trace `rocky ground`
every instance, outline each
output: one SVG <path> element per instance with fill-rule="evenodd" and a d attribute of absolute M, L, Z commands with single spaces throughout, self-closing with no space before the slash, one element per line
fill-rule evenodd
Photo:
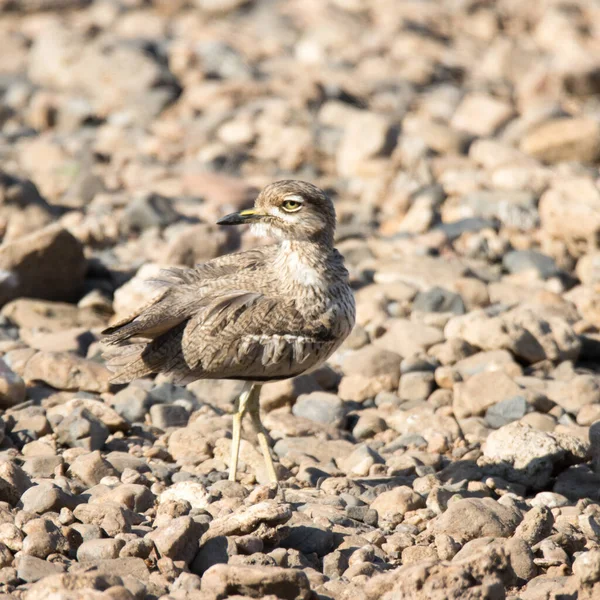
<path fill-rule="evenodd" d="M 600 6 L 592 0 L 553 1 L 405 0 L 0 0 L 0 426 L 0 599 L 47 600 L 214 600 L 222 598 L 457 600 L 582 600 L 600 597 L 600 191 Z M 110 386 L 99 343 L 101 329 L 149 298 L 145 280 L 164 265 L 189 265 L 259 243 L 247 233 L 216 228 L 217 217 L 251 204 L 257 188 L 282 177 L 308 179 L 331 192 L 339 216 L 338 245 L 348 263 L 358 305 L 358 326 L 327 367 L 309 376 L 263 387 L 261 402 L 273 442 L 283 489 L 270 487 L 250 429 L 244 433 L 240 483 L 227 482 L 232 402 L 240 386 L 233 382 L 204 381 L 178 388 L 160 377 L 119 387 Z"/>

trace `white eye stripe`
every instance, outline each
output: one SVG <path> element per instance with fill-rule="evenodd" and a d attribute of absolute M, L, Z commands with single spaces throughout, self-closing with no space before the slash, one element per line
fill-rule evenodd
<path fill-rule="evenodd" d="M 288 213 L 293 213 L 298 211 L 303 207 L 304 200 L 301 196 L 295 195 L 291 195 L 285 197 L 283 202 L 281 206 L 282 210 Z M 287 203 L 294 203 L 298 206 L 290 207 L 285 206 Z"/>

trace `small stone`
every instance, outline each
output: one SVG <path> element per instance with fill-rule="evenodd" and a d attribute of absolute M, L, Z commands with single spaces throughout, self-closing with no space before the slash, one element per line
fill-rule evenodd
<path fill-rule="evenodd" d="M 524 518 L 515 531 L 515 537 L 522 539 L 530 546 L 533 546 L 547 537 L 551 534 L 554 523 L 554 517 L 548 506 L 535 506 L 525 514 Z"/>
<path fill-rule="evenodd" d="M 82 407 L 78 407 L 65 417 L 50 417 L 50 421 L 60 443 L 69 447 L 78 447 L 83 448 L 89 451 L 100 450 L 103 446 L 109 434 L 108 429 L 101 420 L 96 417 L 87 409 Z"/>
<path fill-rule="evenodd" d="M 300 395 L 292 409 L 293 415 L 308 419 L 326 425 L 330 425 L 334 427 L 342 427 L 345 418 L 346 410 L 344 402 L 334 394 L 323 392 L 313 392 L 313 393 Z"/>
<path fill-rule="evenodd" d="M 419 292 L 416 296 L 413 302 L 413 311 L 441 313 L 452 313 L 458 315 L 464 314 L 466 311 L 464 303 L 460 295 L 440 287 L 434 287 L 424 292 Z"/>
<path fill-rule="evenodd" d="M 99 451 L 95 451 L 88 454 L 84 454 L 79 456 L 74 460 L 68 470 L 72 476 L 76 477 L 86 485 L 90 487 L 99 484 L 103 477 L 117 476 L 117 472 L 102 456 Z"/>
<path fill-rule="evenodd" d="M 189 417 L 188 411 L 182 406 L 175 404 L 155 404 L 150 409 L 150 414 L 153 425 L 164 430 L 171 427 L 186 427 Z"/>
<path fill-rule="evenodd" d="M 81 504 L 76 507 L 73 512 L 76 519 L 85 524 L 96 525 L 106 532 L 109 537 L 113 537 L 119 533 L 128 533 L 131 529 L 132 522 L 130 512 L 115 503 L 108 501 L 104 501 L 100 504 Z"/>
<path fill-rule="evenodd" d="M 151 227 L 156 227 L 163 228 L 177 220 L 179 215 L 172 205 L 172 200 L 155 193 L 138 196 L 129 202 L 123 214 L 120 222 L 122 231 L 127 232 L 139 232 Z"/>
<path fill-rule="evenodd" d="M 433 373 L 421 371 L 422 372 L 412 372 L 401 375 L 398 393 L 401 400 L 412 401 L 426 400 L 433 390 L 435 384 Z"/>
<path fill-rule="evenodd" d="M 408 486 L 400 486 L 391 490 L 381 493 L 371 504 L 370 508 L 377 511 L 379 523 L 386 522 L 393 526 L 401 522 L 406 512 L 412 511 L 425 507 L 425 503 L 421 496 L 412 491 Z"/>
<path fill-rule="evenodd" d="M 527 408 L 527 402 L 523 396 L 518 395 L 504 400 L 503 400 L 489 407 L 486 412 L 485 419 L 489 427 L 497 429 L 509 423 L 519 420 L 526 414 Z"/>
<path fill-rule="evenodd" d="M 511 273 L 517 273 L 528 270 L 533 270 L 538 274 L 541 279 L 547 279 L 556 276 L 559 272 L 556 263 L 550 256 L 531 250 L 522 250 L 509 252 L 503 256 L 503 266 Z"/>
<path fill-rule="evenodd" d="M 198 550 L 198 541 L 206 529 L 194 521 L 191 517 L 183 516 L 172 520 L 168 525 L 159 528 L 147 536 L 153 541 L 160 556 L 167 557 L 175 561 L 182 561 L 188 564 L 192 561 Z"/>
<path fill-rule="evenodd" d="M 119 556 L 120 550 L 125 546 L 125 541 L 121 539 L 93 539 L 82 543 L 77 550 L 77 560 L 81 562 L 88 561 L 93 561 L 116 558 Z"/>

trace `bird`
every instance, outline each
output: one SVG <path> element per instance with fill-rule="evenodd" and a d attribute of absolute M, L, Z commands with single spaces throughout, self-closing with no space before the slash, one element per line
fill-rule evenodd
<path fill-rule="evenodd" d="M 334 246 L 336 217 L 333 203 L 323 190 L 310 183 L 297 180 L 284 180 L 268 184 L 256 197 L 253 208 L 226 215 L 216 222 L 221 226 L 249 225 L 255 235 L 268 237 L 275 242 L 242 252 L 226 254 L 191 268 L 172 267 L 161 270 L 154 281 L 161 291 L 145 305 L 103 331 L 107 366 L 113 373 L 112 384 L 124 384 L 141 377 L 161 373 L 168 375 L 174 383 L 183 385 L 199 379 L 226 379 L 244 381 L 243 387 L 234 407 L 229 480 L 235 481 L 238 465 L 242 419 L 247 412 L 251 416 L 270 483 L 279 483 L 270 451 L 268 433 L 261 420 L 258 395 L 263 384 L 295 377 L 319 368 L 338 348 L 350 333 L 355 323 L 355 301 L 343 257 Z"/>

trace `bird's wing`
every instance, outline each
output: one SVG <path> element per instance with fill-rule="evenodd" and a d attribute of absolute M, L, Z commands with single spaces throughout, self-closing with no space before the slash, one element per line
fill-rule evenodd
<path fill-rule="evenodd" d="M 106 337 L 103 342 L 110 345 L 119 345 L 126 342 L 133 337 L 140 337 L 148 339 L 156 339 L 206 307 L 211 301 L 212 292 L 221 287 L 227 287 L 226 283 L 240 273 L 244 273 L 246 277 L 264 262 L 271 249 L 267 247 L 241 253 L 226 255 L 200 265 L 193 269 L 171 268 L 164 269 L 150 282 L 165 289 L 148 303 L 102 332 Z"/>
<path fill-rule="evenodd" d="M 183 364 L 198 377 L 240 378 L 256 380 L 290 377 L 302 372 L 327 357 L 338 341 L 332 331 L 317 321 L 307 319 L 297 308 L 294 300 L 271 297 L 258 293 L 240 290 L 217 300 L 203 312 L 193 317 L 184 329 L 181 341 L 181 357 L 174 360 L 173 368 Z"/>

